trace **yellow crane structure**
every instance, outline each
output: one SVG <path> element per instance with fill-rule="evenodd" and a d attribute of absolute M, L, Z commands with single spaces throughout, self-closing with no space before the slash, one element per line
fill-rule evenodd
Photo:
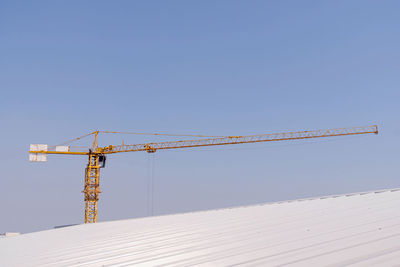
<path fill-rule="evenodd" d="M 101 193 L 99 185 L 100 183 L 100 169 L 105 166 L 106 155 L 125 152 L 129 152 L 144 151 L 152 154 L 158 150 L 212 146 L 251 143 L 292 140 L 355 135 L 374 133 L 378 134 L 378 128 L 376 124 L 371 126 L 343 128 L 278 133 L 242 136 L 224 136 L 191 140 L 156 142 L 128 145 L 124 144 L 118 145 L 110 145 L 103 147 L 99 146 L 98 139 L 100 133 L 121 133 L 119 132 L 96 131 L 70 141 L 75 141 L 87 136 L 93 136 L 93 141 L 90 149 L 62 145 L 58 146 L 51 146 L 40 144 L 30 145 L 30 161 L 46 161 L 47 154 L 76 155 L 83 155 L 88 156 L 88 163 L 85 172 L 84 192 L 85 208 L 85 223 L 94 223 L 97 221 L 99 193 Z M 158 136 L 163 134 L 154 134 Z"/>

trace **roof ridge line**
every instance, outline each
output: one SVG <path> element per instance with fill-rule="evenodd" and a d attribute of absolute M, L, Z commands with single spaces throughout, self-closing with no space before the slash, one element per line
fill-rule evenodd
<path fill-rule="evenodd" d="M 312 200 L 324 199 L 342 197 L 346 196 L 346 197 L 376 193 L 391 192 L 400 191 L 400 188 L 388 188 L 390 189 L 385 189 L 366 191 L 357 192 L 332 195 L 321 196 L 306 198 L 288 200 L 268 202 L 253 204 L 237 206 L 233 206 L 213 209 L 198 210 L 192 211 L 172 213 L 168 214 L 164 214 L 153 216 L 149 216 L 136 218 L 126 219 L 114 220 L 114 222 L 117 221 L 134 220 L 154 218 L 158 217 L 171 216 L 187 214 L 194 213 L 208 212 L 233 209 L 239 208 L 243 208 L 259 206 L 277 204 L 305 201 Z M 103 222 L 97 222 L 100 223 L 105 223 L 113 221 L 107 221 Z"/>

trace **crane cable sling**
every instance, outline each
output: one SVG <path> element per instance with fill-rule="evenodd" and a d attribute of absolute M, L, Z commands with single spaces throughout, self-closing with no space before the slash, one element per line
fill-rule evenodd
<path fill-rule="evenodd" d="M 152 168 L 151 171 L 151 197 L 152 195 L 151 202 L 151 216 L 154 216 L 154 208 L 155 190 L 155 153 L 151 153 Z"/>
<path fill-rule="evenodd" d="M 201 134 L 179 134 L 155 133 L 147 133 L 129 132 L 125 132 L 107 131 L 99 131 L 99 133 L 104 133 L 123 134 L 127 134 L 142 135 L 146 135 L 165 136 L 174 136 L 178 137 L 182 136 L 191 137 L 216 137 L 214 138 L 220 137 L 224 137 L 222 136 L 203 135 Z"/>
<path fill-rule="evenodd" d="M 153 216 L 154 214 L 154 190 L 155 162 L 155 157 L 154 153 L 152 153 L 148 155 L 148 164 L 146 190 L 147 191 L 146 198 L 146 211 L 148 216 Z"/>
<path fill-rule="evenodd" d="M 87 134 L 73 139 L 65 142 L 58 145 L 56 146 L 62 146 L 73 142 L 81 139 L 91 135 L 95 133 L 93 132 L 88 134 Z"/>
<path fill-rule="evenodd" d="M 151 182 L 150 184 L 151 170 L 150 166 L 151 167 L 150 155 L 149 153 L 147 160 L 147 171 L 146 192 L 147 190 L 146 199 L 146 210 L 147 216 L 150 216 L 150 188 Z"/>
<path fill-rule="evenodd" d="M 196 134 L 190 135 L 192 134 L 173 134 L 153 133 L 144 133 L 130 132 L 126 132 L 106 131 L 98 131 L 98 133 L 117 134 L 125 134 L 144 135 L 163 136 L 183 137 L 208 137 L 213 138 L 224 137 L 222 136 L 216 136 L 208 135 Z M 92 132 L 85 135 L 72 139 L 57 145 L 57 146 L 61 146 L 66 145 L 84 138 L 91 135 L 95 134 L 95 132 Z"/>

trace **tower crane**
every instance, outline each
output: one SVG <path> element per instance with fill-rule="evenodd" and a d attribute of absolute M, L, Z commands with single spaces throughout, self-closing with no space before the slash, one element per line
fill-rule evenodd
<path fill-rule="evenodd" d="M 100 168 L 105 168 L 106 156 L 110 154 L 129 152 L 144 151 L 149 153 L 153 153 L 159 150 L 200 147 L 263 142 L 293 140 L 317 138 L 366 134 L 374 133 L 378 135 L 378 128 L 376 124 L 371 126 L 343 128 L 339 128 L 320 130 L 303 131 L 241 136 L 224 136 L 191 140 L 156 142 L 128 145 L 124 144 L 118 145 L 99 146 L 98 141 L 99 134 L 104 133 L 118 133 L 120 132 L 95 131 L 84 136 L 76 138 L 70 141 L 75 141 L 87 136 L 93 136 L 93 141 L 90 148 L 85 148 L 61 145 L 57 146 L 50 146 L 42 144 L 30 144 L 29 157 L 30 161 L 39 162 L 47 161 L 47 154 L 72 155 L 81 155 L 88 156 L 88 163 L 85 172 L 84 191 L 83 189 L 85 204 L 85 223 L 93 223 L 97 222 L 98 206 L 99 194 L 101 193 L 99 185 L 100 181 Z"/>

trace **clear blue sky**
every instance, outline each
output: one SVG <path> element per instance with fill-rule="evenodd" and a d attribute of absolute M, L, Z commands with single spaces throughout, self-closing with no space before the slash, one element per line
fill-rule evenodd
<path fill-rule="evenodd" d="M 0 113 L 2 149 L 0 156 L 0 232 L 9 231 L 29 232 L 83 221 L 83 175 L 87 159 L 83 157 L 50 156 L 47 163 L 28 163 L 28 148 L 31 143 L 56 144 L 97 129 L 104 130 L 150 132 L 195 133 L 214 135 L 238 135 L 376 124 L 380 127 L 380 135 L 346 137 L 333 139 L 248 145 L 161 152 L 155 154 L 155 214 L 163 214 L 341 193 L 399 187 L 400 39 L 399 1 L 95 1 L 0 1 Z M 146 216 L 146 184 L 149 156 L 145 152 L 111 156 L 102 172 L 99 221 Z M 125 144 L 164 139 L 123 136 Z M 118 144 L 123 138 L 106 136 L 100 140 L 101 145 Z"/>

